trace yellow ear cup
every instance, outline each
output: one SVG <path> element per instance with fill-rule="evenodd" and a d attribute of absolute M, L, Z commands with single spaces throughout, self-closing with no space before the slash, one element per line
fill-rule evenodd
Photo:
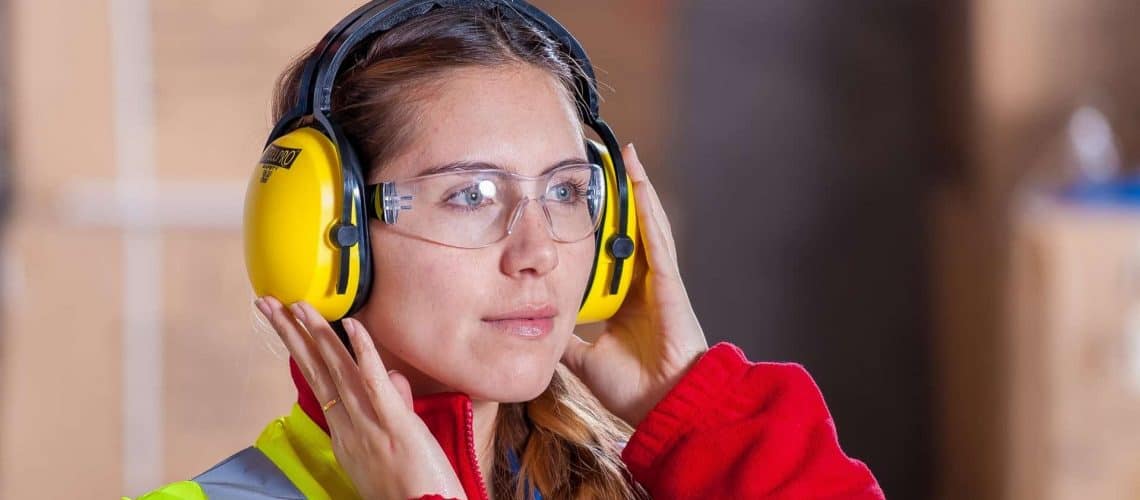
<path fill-rule="evenodd" d="M 333 142 L 316 129 L 305 126 L 274 140 L 266 149 L 250 180 L 246 194 L 244 216 L 244 241 L 246 268 L 257 297 L 271 295 L 285 304 L 303 300 L 311 304 L 328 320 L 339 319 L 349 311 L 357 292 L 360 278 L 360 244 L 346 250 L 351 252 L 347 293 L 338 296 L 336 289 L 341 252 L 331 239 L 330 233 L 341 216 L 344 200 L 340 156 Z M 361 214 L 353 213 L 354 221 Z"/>
<path fill-rule="evenodd" d="M 605 146 L 595 141 L 589 140 L 601 158 L 606 178 L 606 207 L 602 223 L 598 249 L 586 297 L 580 309 L 576 324 L 582 324 L 603 321 L 610 318 L 617 312 L 624 300 L 631 285 L 637 253 L 641 252 L 638 222 L 632 184 L 627 175 L 626 182 L 628 197 L 627 227 L 629 236 L 634 242 L 634 253 L 627 258 L 616 294 L 609 294 L 610 285 L 615 269 L 616 259 L 607 252 L 607 243 L 620 230 L 619 198 L 613 162 L 610 153 Z"/>

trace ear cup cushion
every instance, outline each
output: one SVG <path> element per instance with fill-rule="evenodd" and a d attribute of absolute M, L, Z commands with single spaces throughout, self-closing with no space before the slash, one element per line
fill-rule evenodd
<path fill-rule="evenodd" d="M 603 206 L 602 221 L 596 234 L 596 252 L 589 279 L 577 320 L 578 324 L 603 321 L 613 316 L 621 306 L 629 290 L 634 272 L 633 266 L 636 261 L 636 252 L 640 251 L 638 240 L 639 232 L 636 216 L 636 208 L 632 195 L 632 190 L 629 191 L 629 212 L 621 215 L 616 207 L 620 206 L 614 165 L 611 154 L 602 144 L 587 139 L 586 149 L 590 162 L 602 165 L 606 178 L 606 200 Z M 617 293 L 613 294 L 609 293 L 609 285 L 616 269 L 616 260 L 606 248 L 608 242 L 620 231 L 620 218 L 624 215 L 627 220 L 629 235 L 634 241 L 634 254 L 627 258 L 628 262 L 624 265 Z M 632 182 L 626 177 L 627 186 L 632 186 Z"/>
<path fill-rule="evenodd" d="M 353 205 L 352 223 L 356 229 L 358 243 L 348 250 L 354 255 L 358 276 L 355 287 L 351 286 L 352 280 L 350 276 L 350 287 L 348 293 L 353 294 L 353 302 L 349 309 L 342 317 L 353 314 L 361 308 L 369 297 L 373 282 L 373 271 L 369 225 L 370 221 L 365 204 L 366 198 L 363 191 L 367 185 L 363 176 L 364 168 L 351 142 L 334 122 L 329 122 L 337 140 L 338 150 L 341 154 L 342 169 L 345 181 L 345 192 Z"/>
<path fill-rule="evenodd" d="M 338 295 L 335 291 L 340 259 L 339 247 L 330 239 L 330 232 L 341 217 L 344 187 L 337 148 L 325 134 L 315 128 L 302 127 L 277 138 L 265 149 L 258 168 L 254 170 L 247 188 L 243 223 L 245 260 L 250 281 L 257 296 L 272 295 L 286 304 L 302 300 L 309 302 L 327 319 L 337 319 L 346 314 L 354 303 L 360 280 L 360 258 L 354 253 L 350 260 L 349 294 Z"/>
<path fill-rule="evenodd" d="M 590 271 L 586 289 L 583 295 L 582 301 L 580 305 L 580 313 L 585 308 L 594 286 L 596 272 L 599 266 L 599 261 L 602 259 L 604 251 L 601 244 L 605 241 L 603 237 L 604 228 L 601 223 L 595 232 L 595 252 Z M 599 150 L 599 146 L 594 142 L 586 139 L 585 144 L 588 162 L 603 166 L 603 170 L 605 170 L 605 164 L 602 153 Z M 608 202 L 601 205 L 602 214 L 601 216 L 604 220 L 606 210 L 609 206 Z M 613 173 L 610 171 L 603 172 L 608 177 Z M 607 193 L 609 184 L 607 180 Z M 583 323 L 579 320 L 579 324 Z"/>

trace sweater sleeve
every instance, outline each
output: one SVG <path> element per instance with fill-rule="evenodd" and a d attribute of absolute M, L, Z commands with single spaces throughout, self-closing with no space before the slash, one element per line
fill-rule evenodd
<path fill-rule="evenodd" d="M 721 342 L 705 353 L 636 428 L 622 455 L 633 476 L 655 498 L 748 498 L 797 499 L 822 498 L 883 499 L 883 494 L 870 470 L 863 463 L 845 456 L 838 443 L 834 424 L 818 388 L 802 366 L 795 364 L 749 362 L 737 346 Z"/>

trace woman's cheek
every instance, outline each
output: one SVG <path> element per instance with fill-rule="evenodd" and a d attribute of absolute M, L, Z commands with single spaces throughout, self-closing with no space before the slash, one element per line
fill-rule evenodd
<path fill-rule="evenodd" d="M 570 265 L 567 270 L 573 276 L 570 280 L 577 291 L 577 298 L 579 301 L 585 292 L 594 262 L 595 250 L 596 246 L 593 238 L 575 243 L 571 251 L 571 257 L 568 262 Z"/>
<path fill-rule="evenodd" d="M 581 242 L 567 244 L 561 254 L 559 267 L 556 271 L 559 300 L 559 309 L 564 312 L 558 333 L 563 337 L 568 338 L 576 325 L 578 312 L 588 285 L 594 258 L 594 239 L 588 239 Z M 565 343 L 560 341 L 560 346 Z"/>

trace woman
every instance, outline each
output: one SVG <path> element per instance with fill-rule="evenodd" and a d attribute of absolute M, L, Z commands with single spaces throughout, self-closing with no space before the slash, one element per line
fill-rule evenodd
<path fill-rule="evenodd" d="M 842 453 L 828 412 L 811 378 L 797 365 L 749 363 L 735 346 L 723 343 L 709 348 L 682 283 L 668 220 L 632 144 L 622 149 L 637 204 L 642 246 L 630 295 L 596 342 L 589 345 L 572 333 L 596 247 L 591 233 L 572 232 L 550 212 L 550 202 L 532 203 L 539 195 L 582 196 L 581 186 L 550 182 L 564 172 L 589 173 L 574 86 L 576 66 L 545 33 L 526 23 L 475 7 L 451 6 L 419 16 L 364 44 L 332 91 L 332 114 L 363 159 L 367 183 L 394 182 L 419 188 L 443 175 L 460 180 L 470 168 L 502 169 L 503 184 L 533 190 L 481 246 L 456 245 L 438 228 L 370 220 L 370 239 L 376 279 L 362 309 L 343 321 L 352 352 L 312 306 L 264 297 L 255 302 L 291 352 L 299 399 L 293 413 L 270 424 L 257 442 L 258 453 L 236 455 L 192 482 L 177 483 L 141 498 L 475 498 L 882 498 L 882 494 L 867 467 Z M 465 189 L 440 200 L 438 210 L 476 211 L 492 202 L 496 193 Z M 276 100 L 278 119 L 295 103 L 305 55 L 282 75 Z"/>

